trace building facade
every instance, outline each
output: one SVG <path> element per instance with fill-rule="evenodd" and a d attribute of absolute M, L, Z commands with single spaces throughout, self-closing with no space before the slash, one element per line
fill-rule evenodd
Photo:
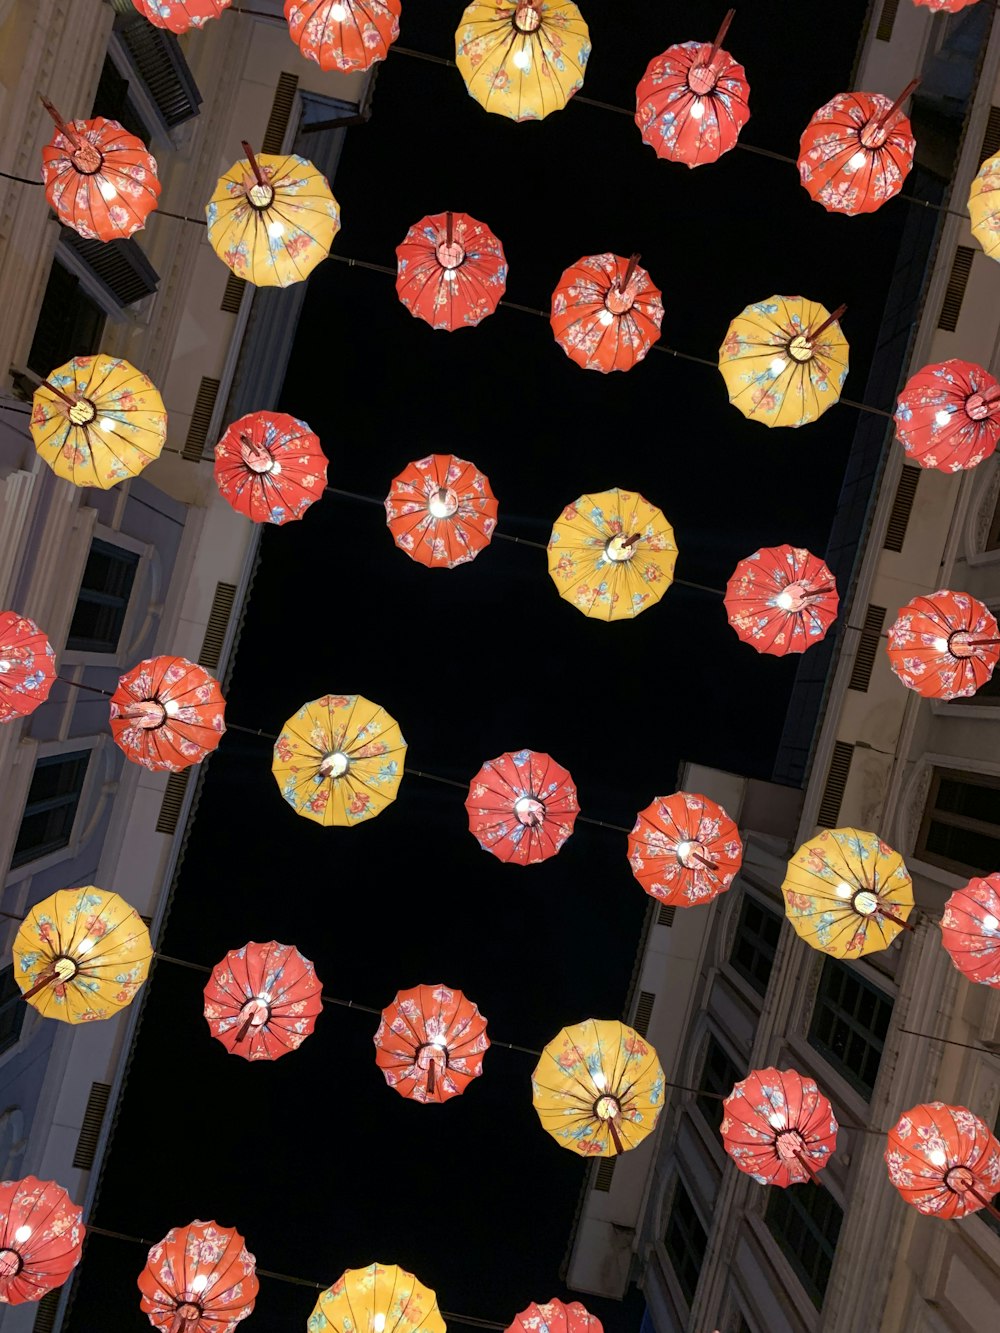
<path fill-rule="evenodd" d="M 43 707 L 0 729 L 0 852 L 5 966 L 0 967 L 0 1179 L 30 1174 L 59 1181 L 87 1213 L 139 1006 L 110 1022 L 75 1027 L 44 1020 L 22 1001 L 8 960 L 19 917 L 54 890 L 92 884 L 117 891 L 146 917 L 156 938 L 197 784 L 197 771 L 168 776 L 128 764 L 110 737 L 106 697 L 123 671 L 150 655 L 175 652 L 201 663 L 223 681 L 257 554 L 259 531 L 221 499 L 214 482 L 211 450 L 229 420 L 276 403 L 306 287 L 259 291 L 229 274 L 207 242 L 203 209 L 220 175 L 242 156 L 241 139 L 266 152 L 297 151 L 333 179 L 347 127 L 367 118 L 371 75 L 324 74 L 289 41 L 280 0 L 255 0 L 253 15 L 232 12 L 179 40 L 141 18 L 128 0 L 0 1 L 0 201 L 0 609 L 13 609 L 39 623 L 55 649 L 59 679 Z M 163 395 L 169 418 L 167 451 L 138 478 L 107 491 L 79 489 L 56 477 L 36 455 L 28 430 L 31 384 L 75 356 L 99 351 L 124 357 L 148 375 Z M 163 186 L 159 208 L 133 239 L 106 244 L 84 241 L 51 215 L 38 179 L 41 149 L 53 132 L 38 95 L 47 95 L 67 119 L 101 115 L 119 121 L 150 146 Z M 0 1307 L 0 1328 L 17 1333 L 57 1329 L 68 1287 L 35 1306 Z"/>
<path fill-rule="evenodd" d="M 874 417 L 859 428 L 830 548 L 842 596 L 839 633 L 804 657 L 770 793 L 729 775 L 688 767 L 678 784 L 716 798 L 738 819 L 747 847 L 735 886 L 707 909 L 675 913 L 652 905 L 627 1014 L 655 1043 L 672 1089 L 650 1150 L 593 1166 L 570 1249 L 566 1281 L 579 1290 L 619 1296 L 635 1280 L 647 1298 L 646 1328 L 657 1333 L 970 1333 L 994 1326 L 1000 1302 L 1000 1224 L 984 1210 L 956 1223 L 921 1216 L 891 1187 L 884 1162 L 885 1132 L 910 1106 L 936 1100 L 967 1106 L 991 1126 L 1000 1124 L 1000 993 L 964 980 L 942 947 L 938 922 L 947 896 L 970 878 L 1000 869 L 1000 678 L 966 701 L 934 702 L 904 688 L 892 674 L 885 649 L 885 632 L 905 602 L 940 588 L 966 591 L 1000 611 L 1000 459 L 959 475 L 920 470 L 907 462 L 889 424 Z M 958 356 L 997 372 L 1000 362 L 1000 268 L 982 253 L 961 213 L 980 162 L 1000 149 L 1000 27 L 988 5 L 940 16 L 895 0 L 875 0 L 852 86 L 888 90 L 924 78 L 912 118 L 923 149 L 920 197 L 938 205 L 921 255 L 914 235 L 900 252 L 882 340 L 865 400 L 884 404 L 920 366 Z M 810 949 L 785 922 L 781 889 L 790 852 L 822 827 L 873 829 L 902 854 L 913 879 L 918 912 L 890 948 L 848 965 Z M 767 1189 L 736 1169 L 723 1151 L 721 1098 L 751 1070 L 770 1066 L 811 1074 L 833 1102 L 841 1132 L 823 1184 Z"/>

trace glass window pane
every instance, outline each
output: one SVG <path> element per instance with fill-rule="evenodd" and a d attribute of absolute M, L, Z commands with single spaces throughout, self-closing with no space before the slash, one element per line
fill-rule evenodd
<path fill-rule="evenodd" d="M 735 970 L 748 981 L 759 994 L 763 996 L 766 992 L 781 926 L 781 918 L 748 892 L 744 892 L 730 961 Z"/>
<path fill-rule="evenodd" d="M 682 1182 L 678 1179 L 664 1237 L 664 1245 L 685 1299 L 690 1305 L 693 1301 L 701 1268 L 707 1247 L 707 1236 L 699 1220 L 692 1201 Z"/>
<path fill-rule="evenodd" d="M 983 774 L 961 779 L 942 777 L 939 784 L 935 804 L 936 810 L 958 814 L 1000 826 L 1000 787 Z"/>
<path fill-rule="evenodd" d="M 39 759 L 36 764 L 15 845 L 11 866 L 17 867 L 68 845 L 90 756 L 90 750 Z"/>
<path fill-rule="evenodd" d="M 923 850 L 985 875 L 1000 862 L 1000 836 L 993 836 L 983 833 L 932 820 L 927 829 Z M 1000 794 L 993 793 L 994 803 L 1000 805 Z"/>
<path fill-rule="evenodd" d="M 74 650 L 113 653 L 117 648 L 138 563 L 138 555 L 95 538 L 91 546 L 67 640 L 67 647 Z"/>
<path fill-rule="evenodd" d="M 21 999 L 21 992 L 15 979 L 13 966 L 9 966 L 0 971 L 0 1054 L 11 1048 L 19 1039 L 27 1007 Z"/>
<path fill-rule="evenodd" d="M 775 1188 L 771 1190 L 765 1214 L 765 1221 L 775 1239 L 789 1260 L 813 1303 L 820 1309 L 832 1269 L 833 1260 L 843 1218 L 843 1211 L 826 1189 L 809 1182 L 782 1190 Z"/>
<path fill-rule="evenodd" d="M 892 1011 L 892 999 L 846 964 L 828 957 L 824 963 L 808 1036 L 809 1041 L 865 1098 L 870 1098 L 877 1076 L 885 1037 Z"/>

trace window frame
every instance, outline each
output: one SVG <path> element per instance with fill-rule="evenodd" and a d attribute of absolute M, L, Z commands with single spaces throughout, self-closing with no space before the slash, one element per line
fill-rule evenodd
<path fill-rule="evenodd" d="M 780 943 L 783 918 L 774 903 L 744 884 L 726 957 L 726 966 L 754 996 L 757 1003 L 761 1003 L 765 999 Z M 778 926 L 778 933 L 770 963 L 767 982 L 763 990 L 759 989 L 757 982 L 735 960 L 736 951 L 741 937 L 741 928 L 748 903 L 760 911 L 773 917 Z M 763 951 L 754 949 L 755 956 L 763 956 Z M 763 938 L 755 934 L 754 938 L 758 940 Z"/>
<path fill-rule="evenodd" d="M 870 1106 L 874 1096 L 893 1017 L 896 996 L 869 977 L 857 967 L 825 954 L 820 968 L 816 989 L 808 1015 L 805 1033 L 805 1044 L 866 1106 Z M 879 1040 L 879 1067 L 870 1088 L 856 1071 L 838 1056 L 836 1052 L 813 1034 L 821 1004 L 824 999 L 824 978 L 828 973 L 828 968 L 844 968 L 847 974 L 855 979 L 862 989 L 875 993 L 889 1003 L 890 1009 L 884 1037 Z M 842 1009 L 838 1002 L 835 1018 L 839 1017 L 853 1031 L 867 1041 L 872 1029 L 865 1029 L 854 1016 Z M 826 1006 L 832 1011 L 832 1003 Z"/>
<path fill-rule="evenodd" d="M 967 768 L 963 769 L 951 768 L 931 762 L 931 778 L 913 845 L 913 857 L 923 863 L 955 876 L 964 877 L 963 882 L 972 876 L 982 875 L 989 871 L 954 860 L 927 848 L 926 841 L 933 822 L 983 833 L 990 837 L 994 834 L 1000 842 L 1000 818 L 994 826 L 964 815 L 935 820 L 936 814 L 950 815 L 947 811 L 938 812 L 933 805 L 943 779 L 955 780 L 967 785 L 993 789 L 1000 795 L 1000 774 L 987 770 Z"/>
<path fill-rule="evenodd" d="M 711 1227 L 705 1227 L 692 1191 L 688 1187 L 682 1175 L 678 1172 L 675 1176 L 670 1194 L 670 1202 L 660 1229 L 659 1242 L 664 1258 L 664 1266 L 686 1306 L 690 1309 L 696 1295 L 702 1269 L 708 1250 Z M 675 1264 L 667 1239 L 676 1210 L 678 1200 L 682 1193 L 685 1197 L 696 1226 L 705 1237 L 704 1249 L 698 1259 L 698 1276 L 690 1296 Z M 685 1233 L 681 1235 L 681 1257 L 691 1253 L 690 1236 Z"/>
<path fill-rule="evenodd" d="M 64 647 L 59 656 L 61 663 L 70 666 L 129 666 L 137 645 L 137 634 L 148 610 L 149 572 L 154 553 L 154 548 L 126 534 L 95 523 L 90 534 L 80 569 L 77 592 L 72 602 L 66 622 L 65 638 L 67 643 L 87 564 L 94 542 L 99 541 L 106 545 L 113 546 L 138 557 L 116 649 L 112 652 Z"/>
<path fill-rule="evenodd" d="M 103 733 L 96 736 L 81 736 L 68 740 L 37 742 L 28 737 L 23 739 L 5 793 L 7 800 L 0 824 L 0 853 L 5 857 L 2 884 L 9 887 L 78 856 L 91 832 L 91 826 L 99 807 L 99 796 L 109 780 L 107 757 L 115 749 L 109 735 Z M 36 764 L 40 759 L 80 752 L 86 749 L 91 753 L 68 844 L 43 856 L 13 868 L 11 862 Z"/>
<path fill-rule="evenodd" d="M 712 1092 L 721 1091 L 728 1096 L 736 1082 L 746 1077 L 746 1073 L 741 1074 L 739 1063 L 733 1059 L 729 1050 L 711 1026 L 707 1033 L 698 1067 L 696 1084 L 703 1089 L 708 1083 L 706 1073 L 713 1047 L 720 1051 L 734 1072 L 734 1079 L 725 1087 L 711 1087 Z M 696 1093 L 690 1102 L 700 1115 L 703 1126 L 711 1132 L 721 1147 L 720 1125 L 723 1115 L 723 1103 Z M 719 1112 L 717 1122 L 709 1119 L 706 1108 L 702 1103 L 710 1100 Z"/>
<path fill-rule="evenodd" d="M 15 871 L 39 861 L 71 845 L 92 758 L 90 748 L 83 748 L 35 758 L 12 849 L 9 870 Z M 48 840 L 39 844 L 37 848 L 28 847 L 19 854 L 17 845 L 26 819 L 34 815 L 71 807 L 71 814 L 64 841 Z M 74 762 L 79 764 L 82 759 L 83 764 L 75 790 L 54 797 L 37 799 L 35 810 L 29 809 L 31 787 L 40 770 L 59 767 Z"/>
<path fill-rule="evenodd" d="M 813 1212 L 804 1206 L 804 1198 L 820 1200 L 824 1205 L 832 1204 L 840 1213 L 837 1235 L 830 1248 L 830 1277 L 836 1264 L 837 1249 L 844 1225 L 846 1211 L 840 1201 L 826 1185 L 820 1186 L 810 1181 L 784 1190 L 773 1188 L 769 1191 L 761 1218 L 764 1230 L 785 1260 L 813 1308 L 818 1311 L 822 1310 L 829 1284 L 829 1275 L 822 1289 L 816 1286 L 812 1275 L 799 1254 L 788 1241 L 791 1236 L 811 1234 L 823 1248 L 829 1246 L 828 1238 L 816 1228 L 808 1224 L 815 1222 Z M 773 1226 L 773 1214 L 782 1209 L 788 1217 L 798 1225 L 778 1233 Z"/>

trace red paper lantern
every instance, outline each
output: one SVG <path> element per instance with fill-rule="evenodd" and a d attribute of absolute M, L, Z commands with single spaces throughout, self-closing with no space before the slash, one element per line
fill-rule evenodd
<path fill-rule="evenodd" d="M 214 475 L 221 494 L 233 508 L 255 522 L 279 525 L 302 518 L 307 509 L 322 496 L 326 484 L 328 460 L 316 435 L 305 422 L 286 414 L 260 411 L 245 415 L 230 425 L 216 446 Z"/>
<path fill-rule="evenodd" d="M 721 1132 L 725 1148 L 738 1167 L 760 1183 L 785 1187 L 815 1179 L 818 1170 L 827 1165 L 835 1149 L 838 1126 L 829 1100 L 820 1093 L 814 1081 L 794 1071 L 769 1068 L 753 1071 L 744 1079 L 737 1082 L 725 1102 Z"/>
<path fill-rule="evenodd" d="M 134 7 L 155 26 L 180 34 L 203 27 L 207 21 L 221 16 L 222 12 L 230 6 L 233 0 L 133 0 Z"/>
<path fill-rule="evenodd" d="M 1000 874 L 995 873 L 985 877 L 974 877 L 964 886 L 954 891 L 946 902 L 941 922 L 942 942 L 955 965 L 970 981 L 1000 988 Z"/>
<path fill-rule="evenodd" d="M 33 621 L 12 611 L 5 611 L 0 614 L 0 724 L 31 713 L 47 699 L 55 678 L 54 652 L 45 635 Z"/>
<path fill-rule="evenodd" d="M 890 1179 L 906 1201 L 922 1213 L 946 1219 L 959 1218 L 983 1208 L 1000 1217 L 990 1200 L 1000 1187 L 1000 1144 L 984 1122 L 965 1107 L 933 1102 L 916 1106 L 903 1115 L 888 1135 L 888 1145 L 884 1155 Z"/>
<path fill-rule="evenodd" d="M 563 273 L 553 294 L 550 321 L 556 340 L 570 358 L 583 368 L 607 373 L 616 370 L 627 371 L 644 358 L 652 345 L 659 339 L 663 310 L 660 291 L 653 285 L 648 273 L 637 264 L 639 255 L 627 259 L 607 253 L 582 258 Z"/>
<path fill-rule="evenodd" d="M 635 876 L 646 892 L 664 904 L 685 907 L 706 903 L 729 888 L 741 864 L 743 848 L 736 824 L 719 804 L 702 795 L 680 792 L 658 799 L 638 814 L 628 842 L 628 858 Z"/>
<path fill-rule="evenodd" d="M 386 58 L 389 48 L 399 35 L 400 0 L 285 0 L 284 13 L 292 40 L 305 58 L 317 62 L 323 71 L 334 70 L 344 72 L 367 69 L 373 64 Z"/>
<path fill-rule="evenodd" d="M 171 1229 L 163 1240 L 149 1250 L 147 1263 L 137 1281 L 141 1294 L 140 1307 L 154 1327 L 164 1333 L 229 1333 L 253 1311 L 259 1283 L 255 1273 L 255 1257 L 247 1251 L 244 1239 L 235 1229 L 197 1220 L 187 1226 Z"/>
<path fill-rule="evenodd" d="M 923 367 L 908 380 L 900 396 L 894 416 L 897 435 L 908 457 L 922 467 L 951 472 L 972 468 L 994 453 L 1000 438 L 1000 382 L 980 366 L 956 358 Z"/>
<path fill-rule="evenodd" d="M 201 761 L 218 746 L 225 731 L 224 718 L 225 703 L 217 680 L 202 667 L 182 657 L 163 655 L 143 661 L 121 677 L 110 703 L 110 723 L 114 740 L 129 760 L 153 771 L 179 771 Z"/>
<path fill-rule="evenodd" d="M 503 861 L 523 865 L 538 863 L 556 854 L 571 834 L 579 808 L 575 785 L 568 771 L 544 753 L 522 750 L 514 753 L 506 753 L 486 763 L 472 781 L 465 805 L 469 815 L 470 829 L 482 847 Z"/>
<path fill-rule="evenodd" d="M 482 1055 L 491 1045 L 486 1034 L 487 1023 L 476 1006 L 459 991 L 440 985 L 422 985 L 398 993 L 392 1003 L 383 1010 L 379 1027 L 373 1039 L 376 1046 L 376 1062 L 389 1085 L 402 1095 L 417 1101 L 441 1103 L 464 1092 L 473 1079 L 482 1074 Z"/>
<path fill-rule="evenodd" d="M 1000 631 L 996 620 L 986 605 L 969 594 L 941 590 L 927 597 L 919 596 L 903 607 L 888 633 L 887 648 L 892 669 L 904 685 L 925 697 L 943 699 L 971 696 L 990 679 L 1000 657 Z"/>
<path fill-rule="evenodd" d="M 724 602 L 730 623 L 741 640 L 760 652 L 774 655 L 801 652 L 822 639 L 836 617 L 839 601 L 835 578 L 824 562 L 806 550 L 784 545 L 773 548 L 763 548 L 739 562 L 727 585 Z"/>
<path fill-rule="evenodd" d="M 453 455 L 434 454 L 411 463 L 394 479 L 385 504 L 388 526 L 397 546 L 416 561 L 430 568 L 452 568 L 472 560 L 489 544 L 496 526 L 497 504 L 487 477 L 468 462 Z"/>
<path fill-rule="evenodd" d="M 912 167 L 915 143 L 909 121 L 899 108 L 920 81 L 914 79 L 894 102 L 880 94 L 853 92 L 838 94 L 814 114 L 801 137 L 798 164 L 801 182 L 811 197 L 830 212 L 852 215 L 873 212 L 898 193 Z"/>
<path fill-rule="evenodd" d="M 30 1175 L 20 1180 L 5 1181 L 0 1186 L 0 1304 L 14 1305 L 36 1301 L 65 1282 L 80 1259 L 85 1229 L 82 1223 L 82 1210 L 73 1203 L 64 1189 L 53 1181 L 42 1181 Z"/>
<path fill-rule="evenodd" d="M 474 326 L 494 312 L 506 288 L 507 266 L 502 244 L 489 228 L 467 214 L 446 212 L 427 216 L 409 229 L 404 240 L 396 249 L 397 269 L 396 289 L 402 303 L 411 313 L 437 329 L 452 330 Z"/>
<path fill-rule="evenodd" d="M 557 1299 L 541 1304 L 532 1303 L 517 1315 L 504 1333 L 603 1333 L 603 1324 L 579 1302 L 565 1303 Z"/>
<path fill-rule="evenodd" d="M 212 1036 L 220 1040 L 227 1050 L 250 1061 L 276 1059 L 299 1047 L 314 1028 L 315 1020 L 322 1008 L 321 985 L 312 962 L 293 947 L 272 941 L 267 943 L 251 942 L 237 950 L 229 951 L 224 959 L 214 967 L 204 990 L 204 1013 Z"/>

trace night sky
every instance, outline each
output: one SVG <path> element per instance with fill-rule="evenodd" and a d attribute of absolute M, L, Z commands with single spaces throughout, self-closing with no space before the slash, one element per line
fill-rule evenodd
<path fill-rule="evenodd" d="M 486 759 L 524 746 L 549 753 L 575 776 L 583 814 L 620 826 L 677 785 L 678 763 L 690 760 L 768 777 L 796 662 L 759 656 L 729 629 L 720 596 L 677 586 L 635 622 L 596 623 L 557 596 L 542 551 L 497 540 L 470 566 L 429 571 L 395 548 L 379 506 L 327 495 L 300 522 L 267 532 L 229 693 L 228 720 L 274 733 L 301 703 L 327 692 L 358 692 L 383 705 L 402 725 L 409 766 L 466 783 Z M 302 1049 L 273 1064 L 240 1061 L 208 1035 L 199 973 L 160 963 L 146 991 L 142 1027 L 95 1215 L 100 1226 L 153 1240 L 197 1217 L 239 1227 L 261 1267 L 329 1284 L 347 1267 L 397 1262 L 437 1292 L 441 1309 L 506 1323 L 530 1302 L 570 1296 L 559 1277 L 587 1164 L 541 1130 L 529 1096 L 534 1057 L 494 1047 L 469 1091 L 443 1106 L 418 1106 L 388 1088 L 374 1062 L 372 1015 L 328 1007 Z M 306 419 L 324 441 L 331 485 L 379 499 L 409 460 L 452 451 L 485 471 L 499 500 L 501 530 L 543 543 L 562 507 L 584 491 L 635 488 L 666 512 L 680 548 L 676 577 L 721 588 L 738 560 L 762 546 L 790 542 L 823 554 L 857 414 L 843 405 L 799 431 L 771 431 L 730 408 L 717 370 L 654 353 L 629 373 L 604 376 L 577 368 L 555 343 L 546 319 L 503 308 L 475 329 L 435 333 L 399 305 L 391 278 L 328 261 L 313 276 L 280 408 Z M 480 849 L 468 830 L 462 791 L 409 775 L 386 813 L 353 829 L 323 829 L 297 816 L 278 796 L 268 742 L 232 732 L 211 760 L 161 950 L 209 966 L 249 939 L 293 943 L 314 961 L 327 993 L 381 1009 L 401 987 L 445 981 L 478 1003 L 496 1039 L 539 1048 L 569 1022 L 622 1015 L 646 902 L 626 863 L 626 837 L 583 823 L 558 856 L 537 867 L 506 866 Z M 739 149 L 696 171 L 657 160 L 628 116 L 577 103 L 537 124 L 515 125 L 475 105 L 454 69 L 393 54 L 379 72 L 370 124 L 351 130 L 334 188 L 344 213 L 337 253 L 388 265 L 409 224 L 449 207 L 485 221 L 505 243 L 511 301 L 544 310 L 562 270 L 586 253 L 638 251 L 664 298 L 663 342 L 713 359 L 734 314 L 777 291 L 850 307 L 842 325 L 852 347 L 847 396 L 860 398 L 906 203 L 898 200 L 870 218 L 832 218 L 806 196 L 793 167 Z M 817 30 L 817 6 L 758 0 L 739 9 L 725 46 L 746 65 L 752 92 L 745 142 L 793 156 L 809 115 L 848 84 L 866 0 L 843 0 Z M 713 37 L 726 4 L 584 3 L 594 47 L 583 94 L 627 108 L 649 60 L 673 42 Z M 76 1333 L 147 1329 L 134 1281 L 146 1257 L 139 1245 L 93 1237 L 86 1248 L 68 1327 Z M 449 58 L 462 4 L 405 0 L 400 45 Z M 263 1278 L 251 1333 L 303 1331 L 316 1293 Z M 637 1329 L 643 1303 L 634 1290 L 623 1306 L 585 1298 L 610 1333 Z"/>

